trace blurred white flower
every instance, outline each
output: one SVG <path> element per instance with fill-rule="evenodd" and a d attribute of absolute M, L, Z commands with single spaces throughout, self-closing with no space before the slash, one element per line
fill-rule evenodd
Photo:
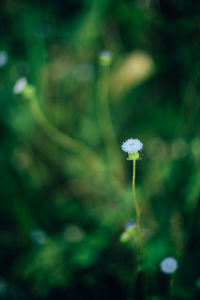
<path fill-rule="evenodd" d="M 23 78 L 18 79 L 15 84 L 13 88 L 13 93 L 15 94 L 19 94 L 23 91 L 27 84 L 27 79 L 25 77 L 21 77 Z"/>
<path fill-rule="evenodd" d="M 80 63 L 75 66 L 73 71 L 76 81 L 81 82 L 87 82 L 91 80 L 94 74 L 94 69 L 93 65 L 92 65 L 88 63 Z"/>
<path fill-rule="evenodd" d="M 164 259 L 163 259 L 160 264 L 160 268 L 163 273 L 170 274 L 174 273 L 177 269 L 178 267 L 178 263 L 176 259 L 172 257 L 168 257 Z"/>
<path fill-rule="evenodd" d="M 136 222 L 132 221 L 127 221 L 125 224 L 125 229 L 127 229 L 132 228 L 136 226 Z"/>
<path fill-rule="evenodd" d="M 99 52 L 99 63 L 104 66 L 106 66 L 110 64 L 112 59 L 112 52 L 111 52 L 108 50 L 103 50 Z"/>
<path fill-rule="evenodd" d="M 5 279 L 1 277 L 0 278 L 0 294 L 1 296 L 5 296 L 6 293 L 8 288 L 8 285 Z"/>
<path fill-rule="evenodd" d="M 6 64 L 8 60 L 8 55 L 6 51 L 0 51 L 0 68 L 4 67 Z"/>
<path fill-rule="evenodd" d="M 39 229 L 33 229 L 30 233 L 30 237 L 34 243 L 35 242 L 37 244 L 44 244 L 46 239 L 46 234 L 43 230 Z"/>
<path fill-rule="evenodd" d="M 133 138 L 129 139 L 124 142 L 123 142 L 121 147 L 124 152 L 131 153 L 136 153 L 143 148 L 143 143 L 138 139 L 131 139 Z"/>
<path fill-rule="evenodd" d="M 78 243 L 80 242 L 84 239 L 85 235 L 84 231 L 79 227 L 75 225 L 72 224 L 67 226 L 66 227 L 63 233 L 65 241 L 66 240 L 74 243 Z"/>

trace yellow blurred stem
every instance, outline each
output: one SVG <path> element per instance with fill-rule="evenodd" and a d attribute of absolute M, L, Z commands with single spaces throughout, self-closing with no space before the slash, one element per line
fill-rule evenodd
<path fill-rule="evenodd" d="M 116 169 L 118 177 L 120 177 L 121 183 L 123 180 L 124 176 L 124 172 L 123 165 L 121 160 L 121 156 L 119 151 L 119 147 L 115 131 L 110 113 L 109 104 L 109 79 L 110 69 L 109 65 L 105 66 L 101 66 L 101 73 L 99 83 L 99 104 L 98 115 L 99 123 L 103 139 L 105 143 L 106 149 L 107 147 L 107 152 L 109 156 L 109 160 L 114 163 L 113 164 L 115 169 Z"/>
<path fill-rule="evenodd" d="M 31 111 L 35 119 L 43 130 L 44 130 L 48 137 L 52 140 L 57 144 L 65 149 L 76 153 L 83 156 L 86 160 L 91 162 L 92 160 L 93 166 L 97 166 L 99 168 L 103 167 L 100 161 L 93 152 L 92 150 L 82 143 L 70 137 L 66 134 L 63 133 L 57 128 L 49 121 L 41 110 L 35 95 L 35 93 L 28 97 L 27 97 L 30 102 L 30 105 Z"/>

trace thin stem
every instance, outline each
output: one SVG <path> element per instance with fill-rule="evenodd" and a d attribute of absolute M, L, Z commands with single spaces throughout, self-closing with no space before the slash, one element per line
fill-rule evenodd
<path fill-rule="evenodd" d="M 135 180 L 136 174 L 136 161 L 134 158 L 133 163 L 133 175 L 132 180 L 133 192 L 133 196 L 136 212 L 136 222 L 139 227 L 140 221 L 140 214 L 139 207 L 136 196 Z"/>
<path fill-rule="evenodd" d="M 170 277 L 169 288 L 169 299 L 172 300 L 174 295 L 173 293 L 174 291 L 175 277 L 175 275 L 172 275 L 171 279 Z"/>
<path fill-rule="evenodd" d="M 116 171 L 117 175 L 120 179 L 121 183 L 124 179 L 124 171 L 120 153 L 118 149 L 119 149 L 117 138 L 112 120 L 111 113 L 110 115 L 109 100 L 109 85 L 110 67 L 108 66 L 104 66 L 101 68 L 101 72 L 99 82 L 99 94 L 98 98 L 99 102 L 98 103 L 99 107 L 97 112 L 99 121 L 100 128 L 105 145 L 107 149 L 107 152 L 109 157 L 109 161 L 113 162 L 113 165 Z"/>
<path fill-rule="evenodd" d="M 69 151 L 75 152 L 76 153 L 83 157 L 87 162 L 88 164 L 88 160 L 92 161 L 91 165 L 95 168 L 95 167 L 99 169 L 97 170 L 102 170 L 102 165 L 100 161 L 93 151 L 88 147 L 84 144 L 72 138 L 66 134 L 61 131 L 48 120 L 45 115 L 42 111 L 38 103 L 36 95 L 34 90 L 33 89 L 31 94 L 25 94 L 26 98 L 28 98 L 30 105 L 31 111 L 35 119 L 50 139 L 54 141 L 55 143 Z"/>
<path fill-rule="evenodd" d="M 143 270 L 142 263 L 142 253 L 143 255 L 145 250 L 143 246 L 143 241 L 142 232 L 140 226 L 140 212 L 139 205 L 137 201 L 136 194 L 135 182 L 136 172 L 136 159 L 133 159 L 133 175 L 132 179 L 133 193 L 134 202 L 136 214 L 136 225 L 138 241 L 138 250 L 137 248 L 138 254 L 138 273 L 139 273 Z M 143 285 L 143 293 L 145 293 L 147 288 L 147 283 L 145 275 L 141 273 L 141 278 Z"/>
<path fill-rule="evenodd" d="M 136 215 L 136 222 L 138 237 L 138 239 L 140 251 L 142 250 L 142 240 L 141 236 L 140 221 L 140 212 L 139 207 L 136 196 L 135 180 L 136 174 L 136 161 L 134 158 L 133 163 L 133 175 L 132 180 L 133 194 L 133 198 L 135 207 Z"/>

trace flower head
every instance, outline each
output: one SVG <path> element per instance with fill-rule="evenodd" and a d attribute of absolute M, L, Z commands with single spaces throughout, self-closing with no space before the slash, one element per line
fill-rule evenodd
<path fill-rule="evenodd" d="M 4 67 L 6 64 L 8 60 L 8 55 L 6 51 L 0 51 L 0 68 Z"/>
<path fill-rule="evenodd" d="M 94 75 L 94 68 L 92 64 L 86 63 L 81 63 L 79 64 L 78 64 L 74 67 L 73 72 L 74 76 L 76 81 L 81 82 L 87 82 L 91 80 Z"/>
<path fill-rule="evenodd" d="M 37 244 L 44 244 L 46 239 L 46 234 L 42 229 L 38 229 L 37 228 L 33 229 L 30 233 L 30 237 L 33 241 L 34 242 Z"/>
<path fill-rule="evenodd" d="M 111 62 L 112 58 L 112 52 L 111 52 L 108 50 L 102 50 L 101 52 L 100 50 L 99 57 L 99 63 L 104 66 L 108 66 Z"/>
<path fill-rule="evenodd" d="M 136 230 L 135 232 L 136 226 L 136 222 L 135 222 L 131 220 L 129 222 L 128 220 L 125 224 L 125 231 L 121 234 L 120 239 L 121 242 L 124 243 L 129 241 L 130 239 L 131 238 L 135 236 Z"/>
<path fill-rule="evenodd" d="M 25 77 L 21 77 L 23 78 L 18 79 L 15 84 L 13 88 L 13 93 L 15 94 L 19 94 L 23 91 L 27 84 L 27 79 Z"/>
<path fill-rule="evenodd" d="M 163 273 L 169 274 L 173 273 L 177 270 L 178 266 L 178 263 L 176 259 L 172 257 L 168 257 L 164 259 L 163 259 L 160 264 L 160 268 Z"/>
<path fill-rule="evenodd" d="M 7 293 L 8 288 L 8 284 L 6 280 L 2 277 L 0 277 L 0 296 L 1 294 L 2 298 L 6 298 L 5 297 Z"/>
<path fill-rule="evenodd" d="M 125 224 L 125 229 L 129 229 L 134 227 L 136 224 L 136 222 L 132 221 L 127 221 Z"/>
<path fill-rule="evenodd" d="M 121 147 L 124 152 L 131 153 L 136 153 L 142 149 L 143 147 L 143 143 L 138 139 L 133 139 L 131 138 L 129 139 L 124 142 L 123 142 Z"/>

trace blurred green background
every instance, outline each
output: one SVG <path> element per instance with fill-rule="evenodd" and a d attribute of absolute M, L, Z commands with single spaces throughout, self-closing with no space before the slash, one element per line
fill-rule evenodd
<path fill-rule="evenodd" d="M 200 221 L 200 143 L 199 104 L 200 76 L 200 2 L 183 0 L 100 0 L 93 1 L 85 0 L 49 1 L 1 0 L 0 5 L 0 134 L 0 166 L 1 170 L 0 187 L 1 192 L 0 215 L 0 299 L 120 299 L 125 300 L 148 299 L 152 300 L 173 299 L 200 299 Z M 132 166 L 120 148 L 121 143 L 129 137 L 140 139 L 144 145 L 141 158 L 137 163 L 136 190 L 141 212 L 141 222 L 145 238 L 145 246 L 143 268 L 137 276 L 137 251 L 133 237 L 123 243 L 120 238 L 125 230 L 124 223 L 136 219 L 131 187 Z M 160 262 L 169 255 L 177 259 L 178 268 L 174 275 L 164 274 L 160 268 Z M 22 77 L 27 79 L 34 96 L 13 93 L 13 86 Z M 111 61 L 104 63 L 105 53 Z"/>

